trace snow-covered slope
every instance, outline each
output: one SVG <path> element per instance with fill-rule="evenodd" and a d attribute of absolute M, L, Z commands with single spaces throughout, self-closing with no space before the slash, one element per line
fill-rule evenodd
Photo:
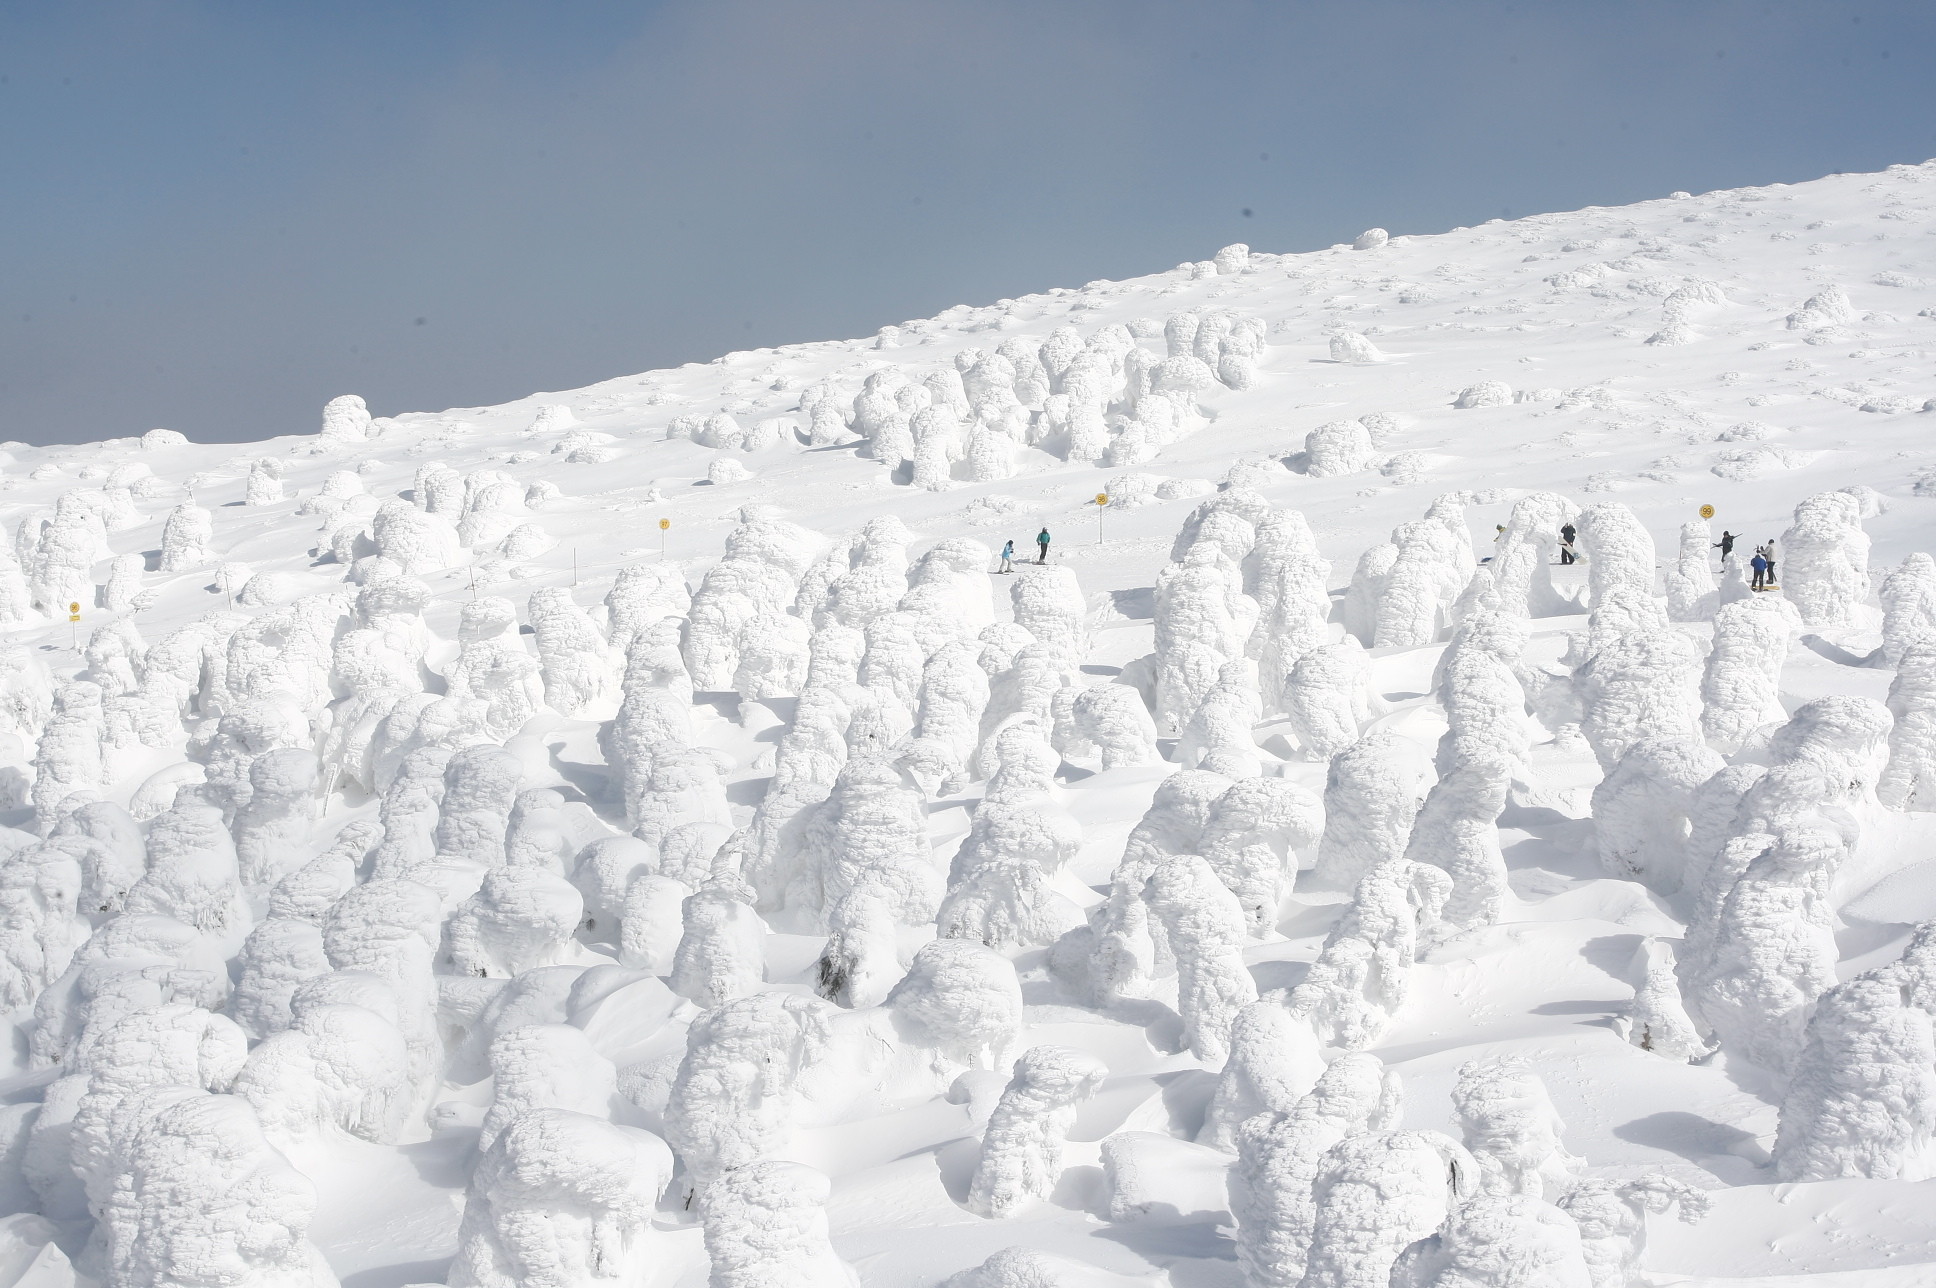
<path fill-rule="evenodd" d="M 77 447 L 6 445 L 0 507 L 15 542 L 0 572 L 0 983 L 15 1029 L 0 1145 L 0 1283 L 464 1285 L 1219 1285 L 1936 1284 L 1936 1038 L 1936 864 L 1936 471 L 1936 163 L 1802 184 L 1687 196 L 1276 257 L 1235 247 L 1161 275 L 955 309 L 863 339 L 755 351 L 504 405 L 378 418 L 339 398 L 316 434 L 203 446 L 168 431 Z M 1746 555 L 1773 541 L 1779 589 L 1751 590 Z"/>

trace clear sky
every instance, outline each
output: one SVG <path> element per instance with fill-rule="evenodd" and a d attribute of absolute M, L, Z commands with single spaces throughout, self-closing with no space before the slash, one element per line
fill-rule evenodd
<path fill-rule="evenodd" d="M 1693 2 L 1147 3 L 1137 0 L 726 0 L 674 4 L 409 0 L 0 3 L 0 438 L 71 442 L 167 426 L 208 441 L 313 431 L 326 398 L 357 391 L 377 414 L 485 404 L 761 345 L 858 335 L 948 306 L 1160 270 L 1240 240 L 1273 252 L 1323 247 L 1372 226 L 1426 233 L 1492 218 L 1864 169 L 1936 157 L 1936 3 Z"/>

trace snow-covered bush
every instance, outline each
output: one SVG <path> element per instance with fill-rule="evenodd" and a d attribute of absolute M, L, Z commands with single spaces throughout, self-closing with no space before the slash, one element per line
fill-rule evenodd
<path fill-rule="evenodd" d="M 1796 608 L 1808 627 L 1853 626 L 1858 608 L 1866 601 L 1870 588 L 1868 565 L 1870 539 L 1861 527 L 1861 502 L 1845 492 L 1827 492 L 1808 498 L 1795 507 L 1793 525 L 1785 531 L 1778 545 L 1782 556 L 1777 570 L 1785 596 Z"/>
<path fill-rule="evenodd" d="M 1603 502 L 1584 511 L 1578 518 L 1578 544 L 1588 566 L 1589 605 L 1597 607 L 1618 589 L 1628 589 L 1644 597 L 1652 597 L 1655 574 L 1656 550 L 1651 536 L 1629 508 L 1617 502 Z"/>
<path fill-rule="evenodd" d="M 1106 1065 L 1095 1057 L 1066 1047 L 1036 1046 L 1023 1053 L 986 1127 L 968 1198 L 968 1209 L 985 1217 L 1011 1216 L 1029 1200 L 1047 1198 L 1060 1174 L 1062 1148 L 1080 1105 L 1095 1093 L 1108 1072 Z"/>
<path fill-rule="evenodd" d="M 1370 339 L 1361 333 L 1348 330 L 1342 330 L 1331 336 L 1329 343 L 1330 361 L 1347 364 L 1371 364 L 1383 362 L 1386 356 Z"/>
<path fill-rule="evenodd" d="M 280 503 L 285 498 L 281 463 L 271 458 L 261 458 L 252 463 L 246 484 L 245 504 L 254 507 Z"/>
<path fill-rule="evenodd" d="M 546 703 L 565 715 L 578 715 L 602 705 L 615 696 L 622 658 L 606 641 L 589 615 L 573 601 L 569 588 L 553 587 L 533 591 L 527 606 L 527 617 L 533 630 L 543 678 Z"/>
<path fill-rule="evenodd" d="M 1494 380 L 1487 380 L 1466 387 L 1460 391 L 1455 400 L 1454 407 L 1462 409 L 1492 407 L 1510 405 L 1514 400 L 1513 390 L 1507 383 Z"/>
<path fill-rule="evenodd" d="M 539 867 L 497 867 L 485 874 L 480 888 L 458 907 L 447 926 L 447 964 L 453 974 L 489 978 L 513 978 L 528 970 L 561 962 L 570 955 L 573 935 L 584 915 L 583 900 L 577 889 L 557 873 Z"/>
<path fill-rule="evenodd" d="M 1410 1246 L 1393 1268 L 1389 1282 L 1399 1288 L 1460 1288 L 1467 1285 L 1514 1283 L 1590 1288 L 1592 1281 L 1579 1226 L 1571 1216 L 1552 1204 L 1524 1194 L 1484 1194 L 1472 1197 L 1456 1210 L 1439 1233 Z"/>

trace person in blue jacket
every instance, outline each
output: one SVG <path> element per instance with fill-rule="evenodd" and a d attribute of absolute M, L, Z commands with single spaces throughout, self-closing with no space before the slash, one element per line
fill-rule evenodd
<path fill-rule="evenodd" d="M 1752 589 L 1758 591 L 1763 589 L 1768 565 L 1761 548 L 1757 547 L 1751 561 L 1752 575 Z"/>
<path fill-rule="evenodd" d="M 1012 573 L 1012 559 L 1014 552 L 1014 544 L 1012 538 L 1006 542 L 1000 553 L 1001 566 L 997 571 L 1001 573 Z"/>
<path fill-rule="evenodd" d="M 1045 526 L 1039 533 L 1036 539 L 1039 549 L 1038 564 L 1045 564 L 1050 544 L 1050 535 Z"/>

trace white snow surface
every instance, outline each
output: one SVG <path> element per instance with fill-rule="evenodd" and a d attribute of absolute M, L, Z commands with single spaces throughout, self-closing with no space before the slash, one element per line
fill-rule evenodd
<path fill-rule="evenodd" d="M 1936 919 L 1936 274 L 1934 163 L 1348 243 L 1297 256 L 1231 246 L 1151 276 L 956 308 L 863 338 L 756 350 L 499 405 L 374 417 L 350 394 L 321 409 L 321 433 L 211 446 L 169 430 L 79 446 L 0 446 L 0 998 L 14 1026 L 0 1105 L 0 1288 L 509 1285 L 1215 1288 L 1409 1284 L 1936 1286 L 1936 999 L 1918 926 Z M 1772 543 L 1776 588 L 1754 591 L 1747 560 Z"/>

